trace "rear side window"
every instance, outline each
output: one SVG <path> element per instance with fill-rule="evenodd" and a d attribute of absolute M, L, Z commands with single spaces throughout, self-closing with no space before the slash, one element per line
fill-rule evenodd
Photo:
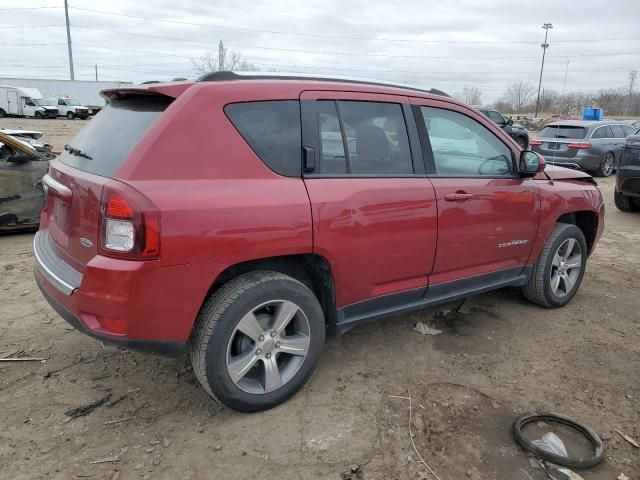
<path fill-rule="evenodd" d="M 301 140 L 300 109 L 299 102 L 295 100 L 281 100 L 279 101 L 263 101 L 229 104 L 224 109 L 227 116 L 241 135 L 262 161 L 271 169 L 277 173 L 287 176 L 301 176 Z"/>
<path fill-rule="evenodd" d="M 59 158 L 63 163 L 90 173 L 106 177 L 114 177 L 116 173 L 129 154 L 154 122 L 174 99 L 165 96 L 147 95 L 137 95 L 113 99 L 83 128 L 66 148 L 73 152 L 64 151 Z"/>
<path fill-rule="evenodd" d="M 563 125 L 549 125 L 541 130 L 537 137 L 546 138 L 560 138 L 577 139 L 581 139 L 585 138 L 587 130 L 586 128 L 581 126 Z"/>
<path fill-rule="evenodd" d="M 400 104 L 392 103 L 357 101 L 318 101 L 318 118 L 321 154 L 320 174 L 381 175 L 401 175 L 414 173 L 408 137 L 404 116 Z"/>
<path fill-rule="evenodd" d="M 593 132 L 591 136 L 591 139 L 593 139 L 614 138 L 614 135 L 609 126 L 603 126 L 596 128 Z"/>
<path fill-rule="evenodd" d="M 626 136 L 625 132 L 622 126 L 620 125 L 611 125 L 611 128 L 613 132 L 614 138 L 625 138 Z"/>

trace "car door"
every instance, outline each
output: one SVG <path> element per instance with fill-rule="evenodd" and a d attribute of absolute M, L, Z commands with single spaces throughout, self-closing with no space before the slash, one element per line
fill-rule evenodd
<path fill-rule="evenodd" d="M 384 302 L 393 298 L 390 294 L 412 291 L 419 297 L 426 286 L 434 262 L 437 213 L 434 189 L 425 178 L 416 126 L 406 97 L 399 96 L 337 91 L 304 91 L 301 96 L 303 149 L 305 158 L 304 179 L 311 203 L 314 235 L 314 252 L 327 258 L 333 270 L 337 309 L 354 304 L 360 305 L 349 314 L 369 316 L 371 310 L 379 310 Z M 359 303 L 373 298 L 387 299 L 379 303 Z"/>
<path fill-rule="evenodd" d="M 488 111 L 487 114 L 488 117 L 501 127 L 505 127 L 507 122 L 504 118 L 499 112 L 495 111 Z"/>
<path fill-rule="evenodd" d="M 501 280 L 520 273 L 528 261 L 538 228 L 540 209 L 539 190 L 534 180 L 521 178 L 516 174 L 515 161 L 518 150 L 504 132 L 476 112 L 459 105 L 437 100 L 412 99 L 427 164 L 427 172 L 435 190 L 438 209 L 438 238 L 435 262 L 430 279 L 430 285 L 472 278 L 481 283 L 490 278 Z"/>
<path fill-rule="evenodd" d="M 627 136 L 624 125 L 619 124 L 617 125 L 611 125 L 611 129 L 613 134 L 613 139 L 612 146 L 614 150 L 615 156 L 617 162 L 619 160 L 626 137 Z"/>
<path fill-rule="evenodd" d="M 59 115 L 64 116 L 66 116 L 68 109 L 66 102 L 64 99 L 60 98 L 59 100 L 58 98 L 58 105 Z"/>

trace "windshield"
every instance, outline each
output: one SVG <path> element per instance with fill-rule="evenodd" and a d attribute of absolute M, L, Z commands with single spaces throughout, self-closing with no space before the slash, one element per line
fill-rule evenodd
<path fill-rule="evenodd" d="M 586 137 L 587 128 L 582 126 L 562 125 L 549 125 L 540 131 L 537 136 L 543 138 L 557 138 L 578 139 L 582 139 Z"/>
<path fill-rule="evenodd" d="M 112 100 L 73 138 L 59 158 L 63 163 L 87 172 L 106 177 L 113 177 L 125 160 L 153 123 L 162 113 L 173 99 L 163 96 L 139 95 L 137 96 L 127 96 Z"/>
<path fill-rule="evenodd" d="M 71 98 L 65 98 L 67 99 L 63 99 L 66 101 L 67 105 L 74 106 L 81 106 L 82 104 L 76 100 Z"/>
<path fill-rule="evenodd" d="M 42 99 L 33 99 L 36 105 L 41 106 L 56 106 L 58 102 L 54 99 L 44 99 L 40 98 Z"/>

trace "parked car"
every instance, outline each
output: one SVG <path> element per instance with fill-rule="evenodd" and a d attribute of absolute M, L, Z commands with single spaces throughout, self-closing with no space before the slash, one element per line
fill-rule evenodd
<path fill-rule="evenodd" d="M 23 88 L 4 85 L 0 85 L 0 117 L 9 116 L 22 116 L 38 118 L 55 118 L 58 113 L 56 105 L 49 100 L 43 99 L 40 91 L 34 88 Z"/>
<path fill-rule="evenodd" d="M 640 211 L 640 129 L 626 139 L 622 152 L 619 163 L 616 180 L 616 187 L 614 193 L 614 200 L 618 209 L 627 212 L 635 212 Z"/>
<path fill-rule="evenodd" d="M 159 354 L 189 351 L 196 376 L 209 395 L 238 410 L 258 411 L 283 403 L 305 385 L 319 362 L 326 335 L 340 334 L 362 323 L 509 286 L 521 286 L 527 299 L 548 308 L 564 306 L 574 297 L 603 228 L 604 210 L 601 194 L 588 174 L 560 167 L 545 175 L 543 157 L 525 150 L 480 112 L 439 92 L 371 82 L 270 75 L 241 75 L 218 71 L 191 82 L 150 84 L 104 91 L 110 102 L 73 140 L 53 163 L 43 181 L 48 194 L 40 228 L 34 240 L 37 283 L 46 299 L 61 316 L 80 331 L 108 343 Z"/>
<path fill-rule="evenodd" d="M 495 110 L 484 108 L 478 108 L 479 111 L 489 117 L 493 121 L 507 132 L 511 137 L 515 139 L 518 144 L 522 149 L 526 149 L 529 144 L 529 135 L 527 130 L 522 124 L 514 124 L 511 117 L 507 119 L 499 112 Z"/>
<path fill-rule="evenodd" d="M 19 231 L 27 229 L 36 229 L 39 223 L 40 213 L 44 205 L 44 195 L 42 185 L 42 178 L 48 171 L 49 163 L 43 155 L 39 153 L 29 137 L 16 135 L 17 131 L 13 131 L 13 136 L 0 129 L 0 232 L 13 231 Z"/>
<path fill-rule="evenodd" d="M 82 105 L 76 100 L 72 98 L 65 97 L 61 97 L 56 99 L 58 107 L 59 115 L 64 116 L 70 120 L 76 118 L 85 119 L 90 116 L 90 109 L 86 106 Z"/>
<path fill-rule="evenodd" d="M 590 121 L 566 120 L 553 122 L 542 129 L 530 143 L 534 151 L 544 155 L 547 161 L 554 164 L 583 170 L 600 177 L 606 177 L 612 174 L 617 166 L 625 139 L 625 137 L 633 133 L 633 128 L 623 122 L 607 121 Z"/>

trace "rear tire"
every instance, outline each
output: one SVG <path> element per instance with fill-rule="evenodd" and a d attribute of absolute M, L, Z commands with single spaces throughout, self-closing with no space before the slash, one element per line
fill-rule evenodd
<path fill-rule="evenodd" d="M 4 110 L 0 108 L 0 117 L 6 117 L 7 115 L 6 111 L 4 111 Z"/>
<path fill-rule="evenodd" d="M 621 193 L 616 189 L 614 191 L 614 203 L 618 209 L 624 212 L 637 212 L 640 210 L 640 206 L 638 200 L 634 198 L 628 196 Z"/>
<path fill-rule="evenodd" d="M 224 285 L 208 299 L 198 315 L 191 345 L 191 360 L 196 377 L 211 397 L 236 410 L 250 412 L 265 410 L 285 402 L 304 386 L 316 368 L 325 341 L 325 325 L 323 311 L 316 297 L 305 285 L 289 276 L 274 271 L 255 271 L 238 276 Z"/>
<path fill-rule="evenodd" d="M 580 229 L 575 225 L 563 223 L 557 223 L 548 238 L 533 269 L 529 282 L 523 289 L 523 294 L 531 302 L 549 308 L 562 307 L 571 301 L 575 295 L 581 283 L 585 271 L 587 252 L 587 247 L 584 235 Z"/>
<path fill-rule="evenodd" d="M 615 156 L 613 152 L 607 152 L 601 161 L 599 166 L 593 173 L 594 176 L 601 177 L 608 177 L 614 172 L 615 168 Z"/>

